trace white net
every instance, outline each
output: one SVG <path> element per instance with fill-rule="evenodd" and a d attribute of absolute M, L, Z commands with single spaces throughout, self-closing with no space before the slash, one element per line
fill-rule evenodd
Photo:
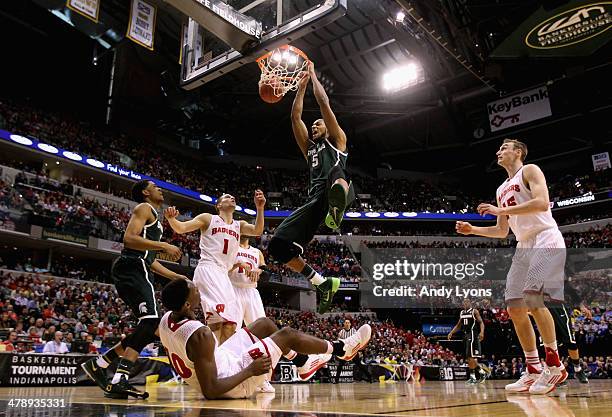
<path fill-rule="evenodd" d="M 257 61 L 262 73 L 259 83 L 260 89 L 262 85 L 267 85 L 271 87 L 275 96 L 280 97 L 284 96 L 287 92 L 297 90 L 299 82 L 306 73 L 308 69 L 308 59 L 306 55 L 297 48 L 286 45 L 274 50 L 261 57 Z"/>

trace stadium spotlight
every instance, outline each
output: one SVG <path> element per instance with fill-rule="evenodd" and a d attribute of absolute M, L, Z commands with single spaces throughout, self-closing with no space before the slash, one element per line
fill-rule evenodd
<path fill-rule="evenodd" d="M 424 81 L 422 66 L 414 61 L 393 69 L 384 74 L 382 80 L 384 89 L 389 92 L 394 92 L 417 84 Z"/>
<path fill-rule="evenodd" d="M 399 11 L 396 15 L 396 19 L 395 17 L 396 22 L 401 23 L 404 21 L 405 17 L 405 13 L 403 11 Z"/>

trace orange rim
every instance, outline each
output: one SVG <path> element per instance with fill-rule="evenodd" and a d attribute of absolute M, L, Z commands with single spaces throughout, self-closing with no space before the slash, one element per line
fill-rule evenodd
<path fill-rule="evenodd" d="M 289 45 L 283 45 L 263 55 L 256 59 L 256 61 L 261 69 L 264 66 L 263 61 L 270 57 L 276 50 L 288 50 L 302 57 L 305 61 L 309 61 L 308 57 L 303 51 L 296 47 Z"/>

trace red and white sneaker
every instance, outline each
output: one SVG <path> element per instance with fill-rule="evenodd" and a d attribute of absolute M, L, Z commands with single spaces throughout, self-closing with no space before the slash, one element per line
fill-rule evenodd
<path fill-rule="evenodd" d="M 530 388 L 536 381 L 540 376 L 540 374 L 533 374 L 528 372 L 524 372 L 521 376 L 516 382 L 509 384 L 505 385 L 505 390 L 511 392 L 520 393 L 529 392 Z"/>
<path fill-rule="evenodd" d="M 344 349 L 345 353 L 343 356 L 339 356 L 338 358 L 345 361 L 350 361 L 356 356 L 358 352 L 366 346 L 369 341 L 371 337 L 371 326 L 368 324 L 364 324 L 351 336 L 345 339 L 340 339 L 344 344 Z"/>
<path fill-rule="evenodd" d="M 298 375 L 298 379 L 302 381 L 308 381 L 315 375 L 316 371 L 323 367 L 330 360 L 332 356 L 331 354 L 310 354 L 306 362 L 303 366 L 297 368 Z"/>
<path fill-rule="evenodd" d="M 558 384 L 566 380 L 567 378 L 567 372 L 562 364 L 561 366 L 557 366 L 545 367 L 544 371 L 540 375 L 538 379 L 533 383 L 529 389 L 529 394 L 537 394 L 541 395 L 546 394 L 554 390 Z"/>

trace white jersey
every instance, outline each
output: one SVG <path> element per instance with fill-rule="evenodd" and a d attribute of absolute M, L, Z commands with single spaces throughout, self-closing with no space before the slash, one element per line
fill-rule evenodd
<path fill-rule="evenodd" d="M 219 215 L 213 215 L 209 226 L 206 230 L 201 232 L 200 243 L 200 263 L 214 263 L 228 271 L 232 268 L 239 247 L 240 235 L 240 222 L 234 219 L 231 224 L 227 224 Z"/>
<path fill-rule="evenodd" d="M 176 370 L 185 382 L 201 391 L 194 367 L 194 363 L 190 360 L 187 354 L 187 342 L 193 333 L 205 325 L 198 321 L 192 320 L 186 318 L 176 323 L 170 319 L 171 312 L 167 312 L 161 319 L 159 327 L 159 336 L 168 354 L 169 359 Z"/>
<path fill-rule="evenodd" d="M 542 231 L 551 228 L 557 228 L 557 224 L 552 215 L 550 206 L 547 211 L 520 215 L 510 215 L 508 220 L 510 228 L 516 237 L 517 241 L 522 241 L 530 239 Z M 531 192 L 525 184 L 523 180 L 523 167 L 520 168 L 512 178 L 508 178 L 503 184 L 498 187 L 496 195 L 498 203 L 503 207 L 518 205 L 531 200 L 533 197 Z"/>
<path fill-rule="evenodd" d="M 249 265 L 252 270 L 259 268 L 260 264 L 260 250 L 251 246 L 247 248 L 239 247 L 234 263 L 245 263 Z M 230 280 L 234 286 L 242 288 L 257 288 L 257 282 L 253 282 L 247 277 L 246 272 L 243 268 L 238 268 L 230 273 Z"/>
<path fill-rule="evenodd" d="M 186 318 L 176 323 L 171 320 L 170 316 L 172 312 L 167 312 L 161 319 L 159 327 L 159 336 L 163 345 L 167 351 L 169 359 L 175 369 L 187 384 L 195 388 L 201 393 L 201 389 L 197 377 L 194 364 L 189 358 L 187 354 L 187 344 L 189 339 L 193 333 L 205 325 L 199 321 L 191 320 Z M 212 331 L 211 333 L 215 341 L 215 348 L 214 353 L 218 376 L 229 376 L 239 371 L 240 357 L 225 349 L 219 349 L 218 342 Z"/>

